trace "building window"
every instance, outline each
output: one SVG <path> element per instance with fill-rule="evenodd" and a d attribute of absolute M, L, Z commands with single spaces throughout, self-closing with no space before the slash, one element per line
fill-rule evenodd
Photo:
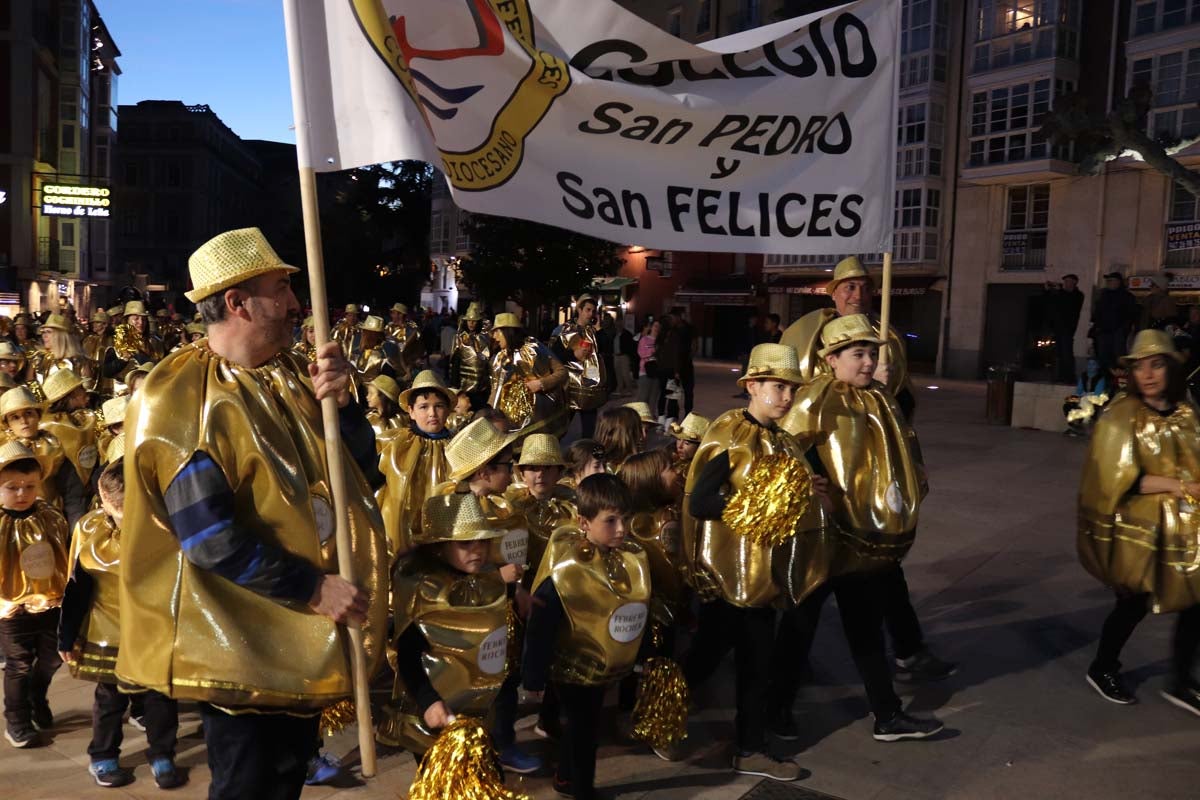
<path fill-rule="evenodd" d="M 701 0 L 697 9 L 696 34 L 704 34 L 710 32 L 712 25 L 712 4 L 711 0 Z"/>
<path fill-rule="evenodd" d="M 1137 0 L 1133 10 L 1133 36 L 1140 36 L 1183 26 L 1187 24 L 1200 22 L 1200 0 Z"/>
<path fill-rule="evenodd" d="M 76 128 L 74 124 L 63 124 L 62 127 L 60 145 L 63 149 L 75 149 L 76 145 Z"/>
<path fill-rule="evenodd" d="M 166 184 L 170 187 L 179 187 L 182 183 L 182 171 L 181 166 L 178 162 L 172 161 L 167 164 L 166 173 Z"/>
<path fill-rule="evenodd" d="M 139 224 L 138 213 L 135 211 L 129 211 L 122 214 L 121 225 L 121 231 L 123 235 L 135 236 L 139 234 Z"/>
<path fill-rule="evenodd" d="M 1008 191 L 1006 228 L 1003 235 L 1002 268 L 1014 270 L 1045 268 L 1049 210 L 1050 190 L 1049 183 L 1010 187 Z"/>
<path fill-rule="evenodd" d="M 455 242 L 455 252 L 460 252 L 469 250 L 471 245 L 468 229 L 468 223 L 471 216 L 466 212 L 460 211 L 457 223 Z"/>
<path fill-rule="evenodd" d="M 1154 106 L 1148 118 L 1148 131 L 1152 136 L 1169 141 L 1200 135 L 1200 50 L 1200 46 L 1189 50 L 1165 53 L 1135 61 L 1131 68 L 1130 86 L 1144 86 L 1152 89 Z"/>
<path fill-rule="evenodd" d="M 932 18 L 932 0 L 904 0 L 902 6 L 901 37 L 901 54 L 915 53 L 927 50 L 931 47 Z"/>
<path fill-rule="evenodd" d="M 1183 222 L 1200 221 L 1200 200 L 1177 182 L 1172 183 L 1172 198 L 1170 210 L 1169 221 L 1174 222 Z"/>
<path fill-rule="evenodd" d="M 971 103 L 971 137 L 968 161 L 970 167 L 1048 158 L 1069 159 L 1071 151 L 1069 146 L 1061 146 L 1052 150 L 1039 132 L 1045 116 L 1050 111 L 1052 95 L 1050 78 L 1030 83 L 973 93 Z M 1074 92 L 1074 82 L 1058 80 L 1054 85 L 1056 97 Z"/>
<path fill-rule="evenodd" d="M 667 23 L 666 29 L 672 36 L 681 37 L 682 31 L 682 10 L 679 6 L 668 12 Z"/>
<path fill-rule="evenodd" d="M 60 225 L 60 240 L 61 246 L 72 248 L 76 246 L 76 227 L 74 222 L 62 222 Z"/>

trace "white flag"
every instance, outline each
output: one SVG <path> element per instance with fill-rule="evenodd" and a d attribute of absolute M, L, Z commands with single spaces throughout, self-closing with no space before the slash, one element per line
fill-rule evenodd
<path fill-rule="evenodd" d="M 864 0 L 701 44 L 680 41 L 607 0 L 284 0 L 294 4 L 293 82 L 307 111 L 309 167 L 336 170 L 405 158 L 430 161 L 447 176 L 456 202 L 467 210 L 536 220 L 622 243 L 677 250 L 832 254 L 889 250 L 893 226 L 897 44 L 900 0 Z"/>

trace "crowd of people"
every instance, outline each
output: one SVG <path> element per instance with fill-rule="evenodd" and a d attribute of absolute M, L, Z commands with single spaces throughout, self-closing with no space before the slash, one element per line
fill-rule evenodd
<path fill-rule="evenodd" d="M 383 695 L 373 708 L 376 741 L 414 753 L 418 782 L 472 769 L 468 781 L 549 771 L 559 795 L 594 798 L 602 709 L 614 699 L 621 735 L 670 762 L 685 758 L 687 703 L 732 651 L 736 679 L 732 771 L 787 782 L 805 773 L 775 745 L 799 737 L 791 709 L 805 675 L 823 604 L 832 594 L 874 718 L 872 737 L 882 742 L 930 738 L 943 723 L 905 712 L 893 683 L 938 681 L 956 672 L 926 644 L 900 563 L 913 543 L 928 481 L 912 422 L 915 410 L 902 339 L 872 314 L 873 280 L 855 257 L 839 263 L 828 289 L 835 307 L 811 313 L 752 347 L 737 383 L 742 403 L 711 421 L 692 412 L 691 330 L 678 314 L 653 321 L 637 335 L 615 335 L 596 297 L 578 295 L 571 316 L 541 341 L 509 310 L 490 315 L 473 302 L 438 352 L 401 302 L 384 319 L 349 304 L 322 347 L 289 284 L 292 272 L 256 228 L 222 233 L 188 260 L 199 321 L 185 327 L 167 318 L 153 329 L 141 300 L 95 316 L 85 332 L 67 315 L 49 315 L 37 333 L 19 317 L 0 344 L 0 537 L 0 640 L 5 662 L 5 736 L 13 747 L 36 747 L 55 731 L 46 691 L 61 664 L 95 685 L 89 772 L 100 787 L 126 786 L 136 774 L 119 760 L 124 718 L 146 731 L 151 774 L 162 789 L 188 780 L 174 762 L 180 703 L 197 704 L 207 747 L 211 798 L 297 797 L 305 784 L 326 782 L 341 768 L 321 742 L 351 695 L 350 625 L 359 629 L 372 683 Z M 1150 331 L 1127 357 L 1134 380 L 1098 425 L 1081 501 L 1080 553 L 1087 568 L 1119 592 L 1087 681 L 1113 702 L 1131 702 L 1116 656 L 1147 609 L 1180 611 L 1171 702 L 1200 711 L 1190 666 L 1199 634 L 1195 580 L 1182 572 L 1200 489 L 1200 423 L 1177 394 L 1178 355 L 1169 339 Z M 437 754 L 468 727 L 487 732 L 495 757 L 479 762 Z M 321 401 L 336 400 L 344 486 L 330 475 Z M 558 743 L 551 765 L 516 738 L 521 707 L 536 713 L 535 735 Z M 352 567 L 353 582 L 339 577 L 339 556 Z M 351 552 L 337 552 L 343 520 Z M 563 446 L 574 421 L 581 435 Z"/>

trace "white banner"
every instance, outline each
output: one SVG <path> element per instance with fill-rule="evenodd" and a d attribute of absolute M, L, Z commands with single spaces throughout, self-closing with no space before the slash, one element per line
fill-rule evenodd
<path fill-rule="evenodd" d="M 866 253 L 890 250 L 893 224 L 899 0 L 864 0 L 697 45 L 681 41 L 607 0 L 284 0 L 294 5 L 293 86 L 301 92 L 298 117 L 308 116 L 308 138 L 300 146 L 302 165 L 329 171 L 400 159 L 429 160 L 448 177 L 456 203 L 467 210 L 532 219 L 623 243 L 677 250 L 817 254 Z"/>

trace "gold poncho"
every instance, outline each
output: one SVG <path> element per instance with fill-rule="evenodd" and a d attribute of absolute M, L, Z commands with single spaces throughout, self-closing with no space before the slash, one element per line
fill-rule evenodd
<path fill-rule="evenodd" d="M 352 364 L 358 372 L 358 380 L 361 385 L 365 385 L 384 372 L 385 367 L 390 366 L 394 375 L 401 376 L 406 372 L 400 356 L 400 350 L 396 342 L 385 339 L 376 346 L 355 351 L 350 359 Z"/>
<path fill-rule="evenodd" d="M 781 451 L 803 462 L 805 449 L 799 440 L 777 427 L 769 428 L 748 420 L 744 409 L 734 409 L 718 417 L 708 429 L 693 459 L 686 484 L 682 520 L 682 556 L 692 586 L 703 600 L 722 599 L 738 607 L 768 607 L 779 597 L 779 589 L 772 577 L 773 550 L 768 546 L 756 544 L 733 532 L 722 520 L 699 520 L 688 513 L 689 500 L 696 482 L 707 463 L 722 452 L 728 450 L 732 470 L 726 496 L 731 496 L 743 485 L 755 459 Z M 797 540 L 805 542 L 810 535 L 823 535 L 824 523 L 819 503 L 809 503 L 809 511 L 797 524 L 801 532 L 778 550 L 793 546 Z"/>
<path fill-rule="evenodd" d="M 414 322 L 406 322 L 400 325 L 390 323 L 385 326 L 386 335 L 395 341 L 398 347 L 399 363 L 398 376 L 410 377 L 421 359 L 425 354 L 424 346 L 420 334 L 420 329 Z"/>
<path fill-rule="evenodd" d="M 565 527 L 555 531 L 534 582 L 535 589 L 548 579 L 552 580 L 561 601 L 568 623 L 559 630 L 555 657 L 550 668 L 551 679 L 561 682 L 588 686 L 602 685 L 622 678 L 632 670 L 649 615 L 650 575 L 647 557 L 640 546 L 627 540 L 619 547 L 603 551 L 589 541 L 577 528 Z"/>
<path fill-rule="evenodd" d="M 673 505 L 653 512 L 639 512 L 632 515 L 629 522 L 630 533 L 647 554 L 652 585 L 651 613 L 655 623 L 665 626 L 673 625 L 685 602 L 686 572 L 681 555 L 679 509 Z"/>
<path fill-rule="evenodd" d="M 116 669 L 119 679 L 177 698 L 212 702 L 224 706 L 257 706 L 307 710 L 321 708 L 351 694 L 347 636 L 333 621 L 308 609 L 273 601 L 192 564 L 183 555 L 167 514 L 163 494 L 196 452 L 205 452 L 222 471 L 233 493 L 238 527 L 327 574 L 338 569 L 321 412 L 301 361 L 286 350 L 258 368 L 248 368 L 225 361 L 202 342 L 180 350 L 156 366 L 129 405 L 126 417 L 126 460 L 122 558 L 137 568 L 122 571 L 120 597 L 121 628 L 140 634 L 123 640 Z M 388 584 L 386 545 L 372 493 L 348 451 L 343 452 L 356 580 L 371 600 L 363 631 L 370 666 L 382 655 Z"/>
<path fill-rule="evenodd" d="M 93 471 L 99 460 L 97 415 L 95 411 L 83 409 L 70 412 L 57 412 L 47 413 L 40 422 L 40 429 L 54 436 L 61 443 L 66 459 L 71 463 L 84 486 L 88 486 Z"/>
<path fill-rule="evenodd" d="M 838 316 L 834 308 L 817 309 L 805 315 L 787 328 L 782 335 L 781 343 L 795 348 L 799 357 L 800 371 L 807 382 L 822 374 L 831 374 L 829 364 L 817 354 L 822 349 L 821 332 L 828 322 Z M 887 388 L 893 396 L 909 386 L 906 350 L 903 339 L 893 326 L 888 335 L 888 355 L 891 373 Z M 879 318 L 874 314 L 869 314 L 877 336 L 879 333 Z"/>
<path fill-rule="evenodd" d="M 444 450 L 450 438 L 434 439 L 419 435 L 410 428 L 397 432 L 384 447 L 380 457 L 380 469 L 387 483 L 377 491 L 377 499 L 382 513 L 390 561 L 412 549 L 414 536 L 420 531 L 422 510 L 425 500 L 434 495 L 434 489 L 448 478 L 449 467 Z"/>
<path fill-rule="evenodd" d="M 1142 476 L 1151 475 L 1187 481 L 1200 480 L 1200 420 L 1194 407 L 1184 401 L 1168 416 L 1152 410 L 1139 397 L 1124 395 L 1112 401 L 1095 425 L 1084 467 L 1079 496 L 1078 553 L 1084 568 L 1106 585 L 1152 595 L 1153 609 L 1158 613 L 1179 611 L 1200 603 L 1200 508 L 1167 494 L 1138 494 L 1138 483 Z"/>
<path fill-rule="evenodd" d="M 120 643 L 119 604 L 120 548 L 120 530 L 103 510 L 95 509 L 82 516 L 76 524 L 71 545 L 70 567 L 72 571 L 78 566 L 90 575 L 94 585 L 91 606 L 79 632 L 79 639 L 73 648 L 77 658 L 70 666 L 72 677 L 106 683 L 116 683 L 115 667 Z"/>
<path fill-rule="evenodd" d="M 858 572 L 889 565 L 903 558 L 914 540 L 920 502 L 924 495 L 916 436 L 905 420 L 892 395 L 879 384 L 859 390 L 825 373 L 798 389 L 792 409 L 779 425 L 794 436 L 813 442 L 830 479 L 830 492 L 842 547 L 836 567 L 838 573 Z"/>
<path fill-rule="evenodd" d="M 394 586 L 396 642 L 408 627 L 415 624 L 430 646 L 421 656 L 422 665 L 434 689 L 452 713 L 482 717 L 486 716 L 506 676 L 508 632 L 508 605 L 505 584 L 494 571 L 468 575 L 453 570 L 422 553 L 397 570 Z M 398 674 L 394 683 L 392 703 L 385 707 L 377 732 L 379 740 L 393 746 L 403 746 L 421 754 L 430 747 L 438 734 L 425 726 L 420 710 Z"/>
<path fill-rule="evenodd" d="M 566 370 L 547 348 L 533 339 L 528 339 L 518 347 L 510 349 L 500 349 L 493 353 L 491 365 L 491 393 L 489 405 L 503 412 L 514 423 L 514 429 L 524 434 L 543 432 L 560 437 L 565 432 L 568 420 L 564 385 L 567 379 Z M 535 378 L 543 381 L 543 390 L 535 394 L 528 390 L 523 382 Z"/>
<path fill-rule="evenodd" d="M 9 618 L 22 608 L 29 613 L 38 613 L 58 607 L 61 603 L 69 570 L 68 557 L 68 535 L 65 518 L 45 501 L 37 500 L 29 517 L 18 518 L 0 510 L 0 619 Z"/>
<path fill-rule="evenodd" d="M 358 322 L 351 323 L 344 317 L 331 327 L 330 338 L 342 345 L 344 352 L 348 358 L 358 347 L 360 331 Z"/>
<path fill-rule="evenodd" d="M 578 517 L 574 491 L 565 485 L 556 485 L 550 498 L 545 500 L 537 500 L 524 484 L 511 484 L 504 496 L 511 506 L 524 520 L 529 529 L 527 561 L 530 568 L 523 581 L 527 589 L 531 587 L 533 577 L 541 565 L 551 536 L 556 529 L 574 523 Z"/>
<path fill-rule="evenodd" d="M 480 330 L 473 333 L 464 329 L 459 331 L 455 338 L 451 358 L 458 382 L 458 390 L 465 393 L 486 392 L 489 387 L 490 372 L 489 368 L 490 350 L 490 338 Z"/>
<path fill-rule="evenodd" d="M 574 410 L 592 410 L 604 405 L 608 398 L 608 388 L 604 363 L 598 352 L 596 338 L 596 328 L 590 325 L 582 326 L 574 322 L 568 322 L 561 326 L 559 338 L 564 344 L 571 335 L 579 335 L 590 344 L 589 355 L 583 362 L 577 361 L 566 346 L 571 359 L 565 363 L 569 378 L 567 390 L 570 408 Z"/>

